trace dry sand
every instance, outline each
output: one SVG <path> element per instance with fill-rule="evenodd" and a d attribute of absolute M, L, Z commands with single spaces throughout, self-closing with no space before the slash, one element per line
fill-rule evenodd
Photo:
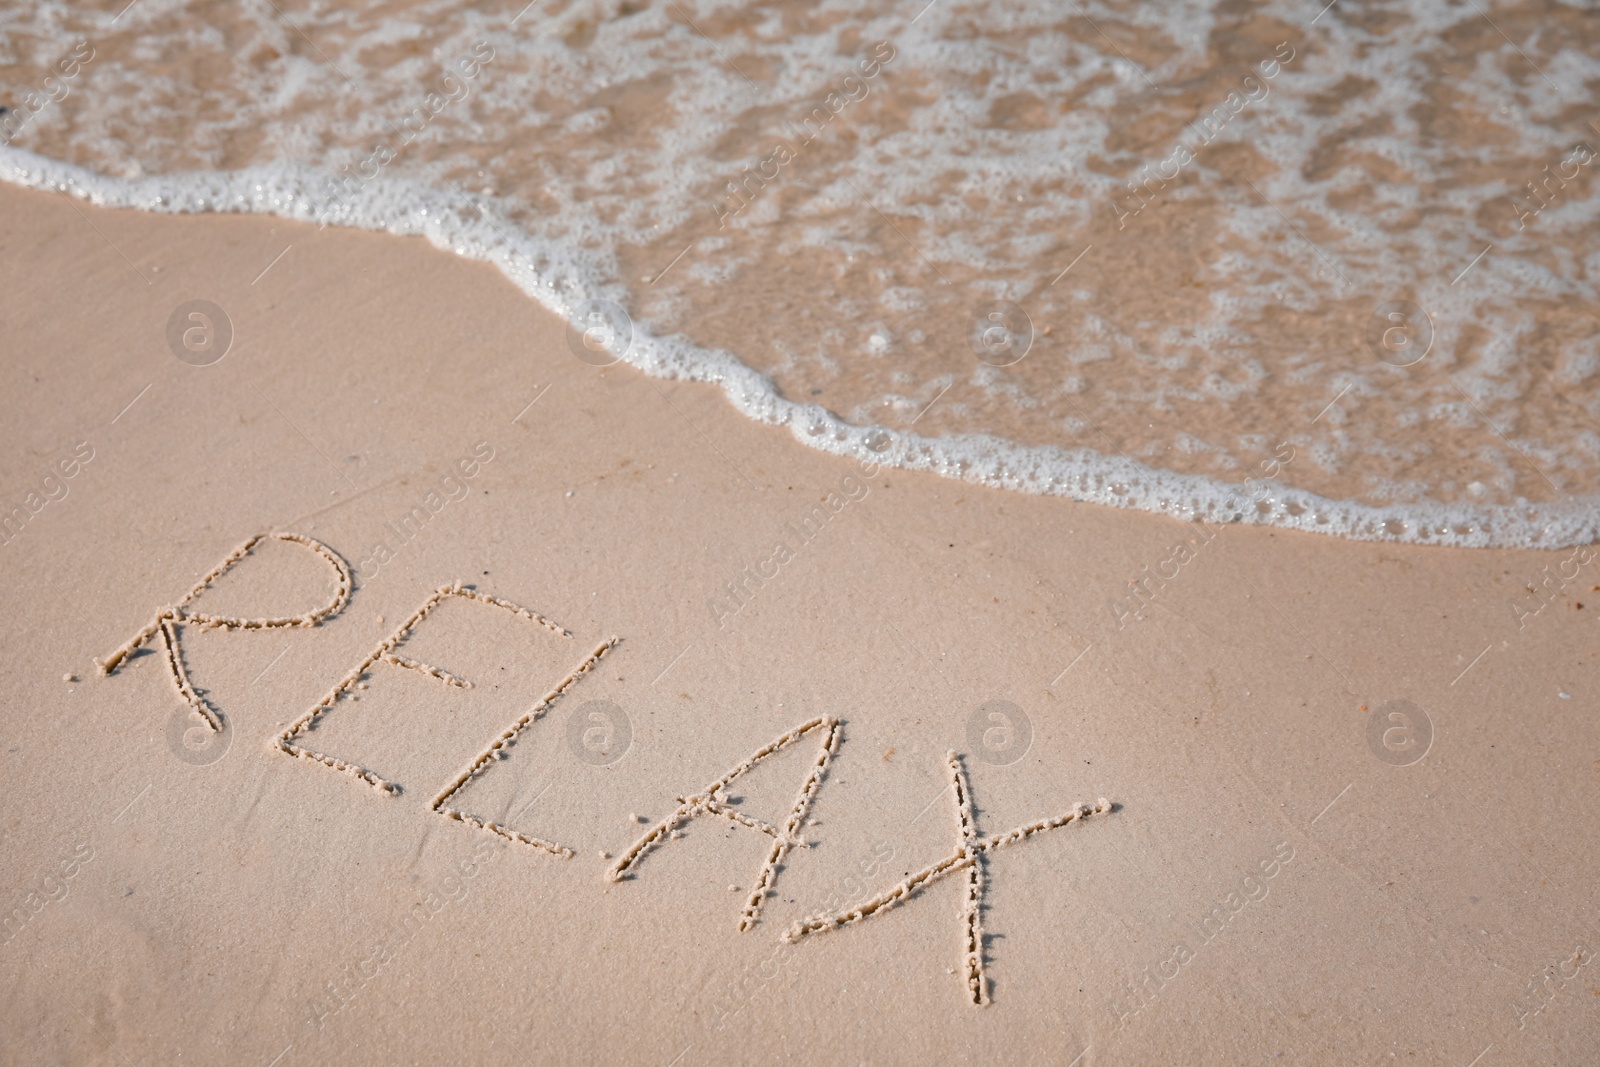
<path fill-rule="evenodd" d="M 559 325 L 491 271 L 410 240 L 234 217 L 160 218 L 3 187 L 3 508 L 25 519 L 3 545 L 4 942 L 0 950 L 0 1056 L 6 1063 L 430 1063 L 1019 1062 L 1588 1063 L 1600 1047 L 1594 809 L 1600 778 L 1594 650 L 1600 563 L 1575 554 L 1390 547 L 1248 528 L 1213 528 L 854 465 L 736 416 L 710 387 L 668 383 L 574 359 Z M 188 678 L 225 725 L 215 738 L 174 687 L 159 636 L 107 677 L 95 667 L 246 540 L 264 531 L 296 532 L 331 547 L 357 574 L 348 603 L 314 627 L 204 628 L 192 616 L 296 616 L 339 601 L 330 566 L 300 545 L 267 540 L 186 606 L 177 631 Z M 438 588 L 457 581 L 541 614 L 571 637 L 483 601 L 447 596 L 396 653 L 473 683 L 469 690 L 380 659 L 296 743 L 397 784 L 392 794 L 273 746 Z M 784 733 L 830 716 L 843 725 L 755 923 L 740 918 L 831 727 L 825 721 L 712 795 L 706 788 Z M 225 308 L 234 338 L 220 362 L 192 367 L 168 350 L 168 317 L 193 298 Z M 501 835 L 436 812 L 436 797 L 595 648 L 621 640 L 442 805 L 509 829 Z M 781 936 L 812 914 L 860 905 L 946 859 L 945 873 L 896 908 L 789 945 Z M 987 837 L 1104 799 L 1117 806 L 996 849 Z M 689 812 L 619 882 L 606 876 L 682 799 Z M 972 809 L 964 837 L 947 754 L 961 753 Z M 968 899 L 977 895 L 981 952 L 968 956 Z M 1136 617 L 1130 579 L 1158 572 Z M 566 859 L 511 835 L 571 849 Z"/>

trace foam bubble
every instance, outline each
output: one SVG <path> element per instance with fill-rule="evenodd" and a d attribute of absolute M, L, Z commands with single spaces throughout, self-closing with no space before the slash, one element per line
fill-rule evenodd
<path fill-rule="evenodd" d="M 665 10 L 581 2 L 520 24 L 463 5 L 302 16 L 316 57 L 268 10 L 228 9 L 213 26 L 146 4 L 110 25 L 50 1 L 1 13 L 9 47 L 34 64 L 52 63 L 76 31 L 106 44 L 64 101 L 45 107 L 0 156 L 0 178 L 153 211 L 246 211 L 428 237 L 436 246 L 489 263 L 560 316 L 594 297 L 626 306 L 637 327 L 627 359 L 648 374 L 715 382 L 739 410 L 817 448 L 1002 487 L 1170 514 L 1429 544 L 1557 546 L 1596 538 L 1600 466 L 1589 427 L 1600 410 L 1600 356 L 1572 310 L 1600 301 L 1592 242 L 1600 201 L 1566 185 L 1519 228 L 1513 197 L 1565 158 L 1579 129 L 1562 117 L 1600 81 L 1570 7 L 1550 14 L 1563 27 L 1522 43 L 1552 84 L 1525 76 L 1516 49 L 1497 36 L 1449 32 L 1474 13 L 1435 8 L 1397 12 L 1404 26 L 1367 27 L 1334 8 L 1302 37 L 1244 58 L 1227 45 L 1250 39 L 1210 0 L 1193 0 L 1096 18 L 1127 55 L 1055 11 L 1017 3 L 990 4 L 980 28 L 958 7 L 938 4 L 918 19 L 846 10 L 804 27 L 771 16 L 688 29 Z M 329 180 L 390 137 L 480 42 L 495 53 L 463 98 L 438 109 L 381 175 L 331 198 Z M 1385 366 L 1351 341 L 1379 301 L 1402 297 L 1429 309 L 1435 357 L 1414 369 Z M 982 299 L 1025 304 L 1037 330 L 1031 355 L 1013 368 L 974 366 L 965 348 L 970 308 Z M 1301 456 L 1246 502 L 1239 484 L 1281 440 Z M 1149 177 L 1180 141 L 1196 152 L 1173 183 Z M 1260 14 L 1276 29 L 1306 21 L 1295 4 L 1267 4 Z M 858 65 L 881 40 L 896 54 L 869 78 Z M 1242 76 L 1264 75 L 1266 96 L 1238 104 Z M 780 142 L 800 155 L 774 172 L 764 161 Z M 1230 112 L 1213 142 L 1202 123 L 1220 105 Z M 1116 226 L 1112 198 L 1143 207 Z M 196 63 L 163 65 L 176 48 Z"/>

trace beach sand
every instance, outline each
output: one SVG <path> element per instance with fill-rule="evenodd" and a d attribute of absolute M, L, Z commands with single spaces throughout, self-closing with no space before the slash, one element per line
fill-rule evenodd
<path fill-rule="evenodd" d="M 1600 795 L 1595 646 L 1600 570 L 1588 553 L 1466 550 L 1357 543 L 1263 528 L 1211 527 L 863 465 L 822 454 L 732 411 L 712 386 L 666 382 L 576 359 L 560 324 L 486 267 L 408 239 L 243 217 L 154 217 L 2 186 L 4 491 L 3 626 L 5 933 L 0 952 L 0 1058 L 9 1063 L 927 1063 L 1581 1063 L 1599 1055 L 1595 804 Z M 159 638 L 107 676 L 102 661 L 251 536 L 290 531 L 327 545 L 356 575 L 348 603 L 313 627 L 177 628 L 188 678 L 225 726 L 215 737 L 175 688 Z M 338 600 L 328 563 L 294 542 L 265 541 L 183 610 L 249 618 L 299 615 Z M 448 596 L 395 653 L 473 683 L 470 690 L 381 659 L 293 744 L 370 770 L 394 793 L 274 745 L 435 591 L 455 582 L 539 613 L 570 637 L 484 601 Z M 223 308 L 233 335 L 225 357 L 201 367 L 174 357 L 168 319 L 191 299 Z M 897 907 L 790 944 L 782 936 L 810 915 L 861 906 L 945 860 L 944 872 Z M 740 918 L 836 718 L 838 736 L 753 926 Z M 694 797 L 781 735 L 822 721 L 694 809 Z M 607 875 L 682 799 L 692 810 L 617 882 Z M 435 800 L 530 708 L 544 712 L 442 804 Z M 1072 813 L 1078 803 L 1103 808 L 1000 848 L 989 836 Z M 954 751 L 972 807 L 965 837 L 948 753 Z M 542 699 L 610 638 L 619 640 L 551 702 Z M 510 829 L 504 835 L 439 813 L 439 805 Z M 975 898 L 981 950 L 967 951 Z"/>

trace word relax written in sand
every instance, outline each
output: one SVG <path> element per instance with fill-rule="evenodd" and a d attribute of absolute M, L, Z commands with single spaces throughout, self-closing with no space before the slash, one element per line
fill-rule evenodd
<path fill-rule="evenodd" d="M 189 679 L 182 649 L 183 628 L 190 625 L 224 630 L 313 627 L 341 612 L 350 600 L 353 582 L 349 565 L 327 545 L 297 533 L 258 534 L 234 550 L 176 603 L 157 610 L 149 623 L 97 666 L 108 676 L 144 644 L 158 641 L 176 692 L 214 732 L 224 728 L 221 711 L 196 691 Z M 606 872 L 612 882 L 631 878 L 648 854 L 681 836 L 680 826 L 700 817 L 725 819 L 769 837 L 772 842 L 738 918 L 738 930 L 748 931 L 758 923 L 763 902 L 774 893 L 782 863 L 791 849 L 810 847 L 801 831 L 841 740 L 842 720 L 826 715 L 805 722 L 762 747 L 699 792 L 678 798 L 676 810 L 646 831 Z M 989 1003 L 981 922 L 987 858 L 996 850 L 1115 808 L 1108 800 L 1073 805 L 1067 812 L 985 838 L 976 827 L 970 782 L 960 755 L 952 750 L 946 760 L 953 792 L 956 839 L 951 853 L 859 905 L 815 915 L 792 925 L 781 937 L 786 943 L 860 923 L 891 911 L 947 877 L 965 874 L 961 939 L 965 986 L 971 1004 Z M 369 672 L 381 666 L 416 672 L 449 687 L 472 689 L 472 683 L 448 671 L 403 655 L 402 646 L 441 603 L 453 597 L 479 603 L 570 640 L 570 632 L 528 609 L 457 583 L 440 587 L 321 698 L 271 741 L 271 747 L 285 755 L 323 765 L 392 797 L 401 787 L 367 768 L 308 748 L 303 737 L 342 700 L 365 686 Z M 229 617 L 196 610 L 192 602 L 269 538 L 301 546 L 329 563 L 335 580 L 331 599 L 319 609 L 298 615 L 255 619 Z M 430 811 L 549 855 L 571 859 L 574 849 L 526 834 L 458 807 L 458 796 L 592 669 L 620 640 L 614 636 L 596 645 L 549 691 L 485 747 L 429 802 Z M 727 788 L 765 761 L 809 737 L 816 741 L 816 753 L 783 824 L 773 825 L 737 810 Z"/>

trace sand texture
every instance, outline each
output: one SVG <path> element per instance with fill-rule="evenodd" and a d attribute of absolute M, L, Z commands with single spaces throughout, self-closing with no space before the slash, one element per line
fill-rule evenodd
<path fill-rule="evenodd" d="M 576 359 L 564 328 L 487 267 L 403 238 L 243 217 L 157 217 L 0 186 L 2 538 L 0 1061 L 17 1064 L 848 1063 L 1295 1063 L 1580 1064 L 1600 1060 L 1596 801 L 1600 799 L 1600 562 L 1589 548 L 1546 553 L 1365 544 L 1262 528 L 1210 526 L 987 488 L 830 457 L 734 413 L 713 385 L 668 382 Z"/>

